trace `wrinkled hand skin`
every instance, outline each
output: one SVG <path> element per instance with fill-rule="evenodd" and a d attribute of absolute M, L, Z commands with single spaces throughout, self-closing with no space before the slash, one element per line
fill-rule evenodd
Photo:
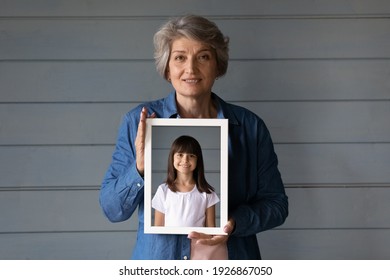
<path fill-rule="evenodd" d="M 140 120 L 138 126 L 137 135 L 135 140 L 136 154 L 136 164 L 138 172 L 143 176 L 144 174 L 144 157 L 145 145 L 146 123 L 146 119 L 148 116 L 148 112 L 146 108 L 144 107 L 143 107 L 140 114 Z M 149 117 L 150 118 L 154 118 L 156 117 L 155 113 L 152 113 Z"/>

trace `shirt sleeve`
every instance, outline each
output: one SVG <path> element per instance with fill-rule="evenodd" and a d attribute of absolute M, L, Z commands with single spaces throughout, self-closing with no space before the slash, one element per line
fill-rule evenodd
<path fill-rule="evenodd" d="M 165 214 L 164 197 L 165 197 L 164 192 L 161 186 L 159 186 L 152 200 L 152 208 L 153 208 L 158 211 L 164 214 Z"/>
<path fill-rule="evenodd" d="M 209 193 L 211 194 L 207 194 L 207 208 L 208 208 L 216 204 L 220 201 L 216 193 L 214 192 Z"/>
<path fill-rule="evenodd" d="M 120 127 L 116 146 L 112 157 L 112 161 L 106 173 L 101 186 L 99 201 L 104 213 L 111 222 L 118 222 L 126 220 L 131 216 L 143 198 L 144 180 L 140 175 L 136 167 L 135 152 L 134 142 L 138 126 L 138 120 L 135 116 L 139 116 L 139 110 L 134 110 L 133 114 L 126 115 Z"/>

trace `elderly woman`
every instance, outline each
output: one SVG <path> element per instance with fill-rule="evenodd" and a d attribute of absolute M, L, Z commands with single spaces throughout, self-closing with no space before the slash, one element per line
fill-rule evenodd
<path fill-rule="evenodd" d="M 174 91 L 165 98 L 140 105 L 126 114 L 122 123 L 112 161 L 103 181 L 100 194 L 100 203 L 105 214 L 111 222 L 119 222 L 129 219 L 137 207 L 139 223 L 136 244 L 132 254 L 132 259 L 191 259 L 191 240 L 210 248 L 225 247 L 229 259 L 261 259 L 256 234 L 280 225 L 284 222 L 288 214 L 288 201 L 278 167 L 278 162 L 270 135 L 263 121 L 255 114 L 244 108 L 227 103 L 211 91 L 215 80 L 226 73 L 228 65 L 228 38 L 224 36 L 214 23 L 200 16 L 189 15 L 171 20 L 161 27 L 154 37 L 155 57 L 158 72 L 173 85 Z M 188 235 L 170 235 L 144 234 L 144 182 L 143 178 L 144 166 L 145 121 L 146 117 L 171 118 L 223 118 L 229 120 L 229 137 L 228 141 L 229 157 L 228 188 L 229 198 L 228 205 L 229 221 L 224 230 L 229 235 L 211 236 L 195 232 Z"/>

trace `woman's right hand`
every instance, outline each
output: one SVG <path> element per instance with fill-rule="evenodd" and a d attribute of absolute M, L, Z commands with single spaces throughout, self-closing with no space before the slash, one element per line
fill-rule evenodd
<path fill-rule="evenodd" d="M 144 157 L 145 145 L 146 123 L 146 119 L 148 116 L 147 108 L 143 107 L 140 114 L 140 120 L 138 126 L 137 135 L 135 140 L 136 156 L 136 163 L 137 169 L 141 176 L 145 175 L 144 174 Z M 153 118 L 156 116 L 155 113 L 151 113 L 153 114 L 148 117 Z"/>

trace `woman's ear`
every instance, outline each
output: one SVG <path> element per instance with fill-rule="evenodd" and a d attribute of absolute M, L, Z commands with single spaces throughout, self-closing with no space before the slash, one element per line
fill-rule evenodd
<path fill-rule="evenodd" d="M 171 82 L 170 73 L 168 66 L 166 70 L 166 74 L 165 77 L 166 75 L 166 80 L 170 82 Z"/>

